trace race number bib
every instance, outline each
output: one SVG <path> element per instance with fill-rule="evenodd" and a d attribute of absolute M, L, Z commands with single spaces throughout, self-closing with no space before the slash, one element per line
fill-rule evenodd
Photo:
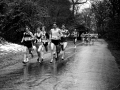
<path fill-rule="evenodd" d="M 85 35 L 81 35 L 82 38 L 86 36 Z"/>
<path fill-rule="evenodd" d="M 47 42 L 49 40 L 42 40 L 42 42 Z"/>
<path fill-rule="evenodd" d="M 37 39 L 37 42 L 40 43 L 41 41 L 41 39 Z"/>
<path fill-rule="evenodd" d="M 59 37 L 57 36 L 52 36 L 52 39 L 59 39 Z"/>
<path fill-rule="evenodd" d="M 77 33 L 75 33 L 74 36 L 77 37 Z"/>
<path fill-rule="evenodd" d="M 62 36 L 65 37 L 67 37 L 67 35 Z"/>
<path fill-rule="evenodd" d="M 29 37 L 24 38 L 25 41 L 28 41 L 33 40 Z"/>

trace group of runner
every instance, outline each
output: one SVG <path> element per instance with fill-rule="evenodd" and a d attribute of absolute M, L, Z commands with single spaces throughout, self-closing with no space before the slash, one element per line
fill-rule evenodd
<path fill-rule="evenodd" d="M 31 57 L 34 57 L 33 52 L 32 54 L 33 48 L 36 49 L 37 55 L 38 53 L 38 58 L 37 60 L 38 62 L 42 62 L 43 60 L 43 55 L 45 50 L 47 53 L 48 49 L 48 46 L 50 46 L 51 52 L 51 61 L 50 61 L 52 64 L 53 60 L 53 55 L 56 54 L 56 49 L 57 47 L 55 46 L 59 45 L 61 49 L 62 50 L 58 51 L 62 53 L 62 60 L 64 60 L 65 54 L 65 50 L 67 46 L 68 42 L 67 43 L 67 39 L 70 35 L 69 31 L 66 28 L 64 24 L 62 26 L 60 30 L 59 26 L 58 28 L 56 24 L 57 23 L 53 24 L 53 28 L 51 29 L 49 34 L 46 32 L 45 27 L 46 26 L 42 26 L 42 28 L 39 26 L 38 28 L 37 26 L 36 33 L 33 34 L 30 30 L 31 29 L 27 26 L 26 26 L 24 34 L 23 32 L 23 37 L 21 43 L 22 41 L 23 45 L 27 47 L 25 52 L 24 54 L 24 58 L 23 62 L 24 64 L 28 62 L 29 60 L 29 54 L 31 54 Z M 76 45 L 78 34 L 77 30 L 75 29 L 71 35 L 75 38 L 74 39 L 73 38 L 75 47 L 76 49 Z"/>
<path fill-rule="evenodd" d="M 93 45 L 96 39 L 97 41 L 98 37 L 98 34 L 91 33 L 85 32 L 87 33 L 83 33 L 81 34 L 82 42 L 82 43 L 86 45 L 86 44 L 91 45 Z"/>

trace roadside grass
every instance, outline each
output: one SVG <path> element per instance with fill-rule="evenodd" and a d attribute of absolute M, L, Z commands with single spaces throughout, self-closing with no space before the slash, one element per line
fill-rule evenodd
<path fill-rule="evenodd" d="M 112 54 L 115 58 L 115 60 L 120 70 L 120 46 L 117 44 L 115 42 L 106 40 L 108 44 L 108 49 L 110 50 Z"/>
<path fill-rule="evenodd" d="M 16 51 L 15 48 L 12 52 L 7 50 L 6 52 L 6 50 L 4 51 L 0 50 L 0 53 L 3 53 L 3 55 L 0 55 L 0 69 L 3 69 L 5 67 L 16 64 L 17 63 L 19 63 L 23 61 L 22 58 L 23 60 L 23 50 L 18 51 L 20 50 Z M 68 48 L 73 46 L 73 44 L 74 46 L 73 41 L 69 41 Z M 37 55 L 36 51 L 33 51 L 35 57 L 37 57 Z M 79 41 L 76 43 L 81 43 Z M 11 49 L 13 48 L 15 47 L 11 47 Z M 49 52 L 47 53 L 50 53 L 50 49 Z M 21 49 L 23 49 L 22 46 Z M 15 50 L 15 51 L 14 52 L 14 50 Z"/>

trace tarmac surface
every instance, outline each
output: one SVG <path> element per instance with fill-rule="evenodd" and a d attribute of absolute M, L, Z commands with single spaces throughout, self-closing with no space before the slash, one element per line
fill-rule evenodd
<path fill-rule="evenodd" d="M 80 43 L 77 44 L 77 48 L 75 49 L 71 43 L 69 45 L 66 51 L 66 57 L 64 61 L 58 60 L 55 68 L 52 62 L 52 64 L 48 63 L 50 62 L 50 54 L 49 52 L 44 55 L 44 60 L 42 64 L 38 63 L 36 54 L 34 52 L 34 58 L 31 58 L 31 59 L 27 65 L 24 65 L 21 63 L 23 58 L 23 54 L 22 52 L 16 53 L 12 53 L 6 57 L 0 57 L 0 90 L 120 90 L 120 85 L 119 87 L 120 81 L 120 71 L 115 61 L 115 59 L 112 55 L 107 46 L 108 44 L 102 39 L 100 39 L 93 44 L 95 45 L 83 45 Z M 9 64 L 5 64 L 7 60 Z"/>

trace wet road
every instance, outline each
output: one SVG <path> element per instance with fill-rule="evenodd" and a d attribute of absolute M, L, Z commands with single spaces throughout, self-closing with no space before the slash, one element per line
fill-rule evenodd
<path fill-rule="evenodd" d="M 25 66 L 21 63 L 17 63 L 13 65 L 8 66 L 2 69 L 0 69 L 0 90 L 120 90 L 120 87 L 118 86 L 120 83 L 120 73 L 117 65 L 115 61 L 115 59 L 107 48 L 107 43 L 103 40 L 98 40 L 100 41 L 94 43 L 96 44 L 92 46 L 81 46 L 83 45 L 79 44 L 76 50 L 70 46 L 66 51 L 66 60 L 62 61 L 57 61 L 57 68 L 55 68 L 52 66 L 54 65 L 49 63 L 50 55 L 49 53 L 44 56 L 45 58 L 44 62 L 41 64 L 40 64 L 36 62 L 36 58 L 32 59 L 29 64 Z"/>

